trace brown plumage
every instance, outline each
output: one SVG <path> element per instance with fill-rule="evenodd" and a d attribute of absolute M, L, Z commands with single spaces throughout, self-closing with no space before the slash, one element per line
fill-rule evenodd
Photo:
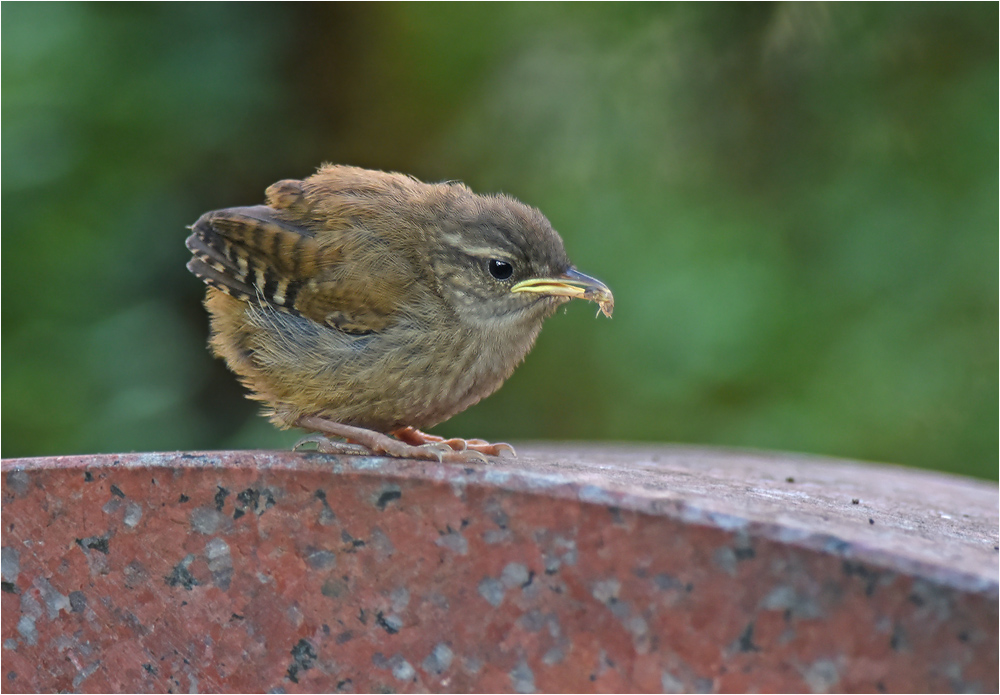
<path fill-rule="evenodd" d="M 431 437 L 412 428 L 432 427 L 495 391 L 529 352 L 545 318 L 572 296 L 592 300 L 610 317 L 614 299 L 605 285 L 572 269 L 559 236 L 540 212 L 504 195 L 479 196 L 459 183 L 426 184 L 405 175 L 327 164 L 309 179 L 280 181 L 266 189 L 267 204 L 208 212 L 194 224 L 187 245 L 194 255 L 187 267 L 209 286 L 205 304 L 211 316 L 211 345 L 281 428 L 296 427 L 350 439 L 380 454 L 463 460 L 481 453 L 497 454 L 508 446 Z"/>

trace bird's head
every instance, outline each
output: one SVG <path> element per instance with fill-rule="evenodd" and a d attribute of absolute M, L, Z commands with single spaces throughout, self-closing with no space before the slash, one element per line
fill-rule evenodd
<path fill-rule="evenodd" d="M 559 305 L 573 298 L 595 301 L 606 316 L 610 317 L 613 309 L 613 296 L 609 288 L 601 282 L 578 271 L 571 265 L 561 238 L 545 217 L 536 209 L 505 195 L 476 195 L 460 184 L 451 184 L 452 193 L 435 225 L 436 233 L 431 241 L 431 263 L 440 293 L 466 323 L 482 327 L 537 323 L 553 313 Z"/>

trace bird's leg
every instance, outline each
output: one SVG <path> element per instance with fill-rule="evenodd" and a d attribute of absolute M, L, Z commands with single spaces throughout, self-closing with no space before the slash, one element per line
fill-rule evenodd
<path fill-rule="evenodd" d="M 463 439 L 459 438 L 445 439 L 439 436 L 428 434 L 412 427 L 405 427 L 391 433 L 398 439 L 414 446 L 425 446 L 429 444 L 444 444 L 456 451 L 474 451 L 492 456 L 510 455 L 516 457 L 516 452 L 510 444 L 500 442 L 493 444 L 481 439 Z"/>
<path fill-rule="evenodd" d="M 401 458 L 412 458 L 445 462 L 458 462 L 487 461 L 482 453 L 474 450 L 459 451 L 444 445 L 430 446 L 414 445 L 372 430 L 343 424 L 317 416 L 302 416 L 295 422 L 295 426 L 308 430 L 346 439 L 363 447 L 373 454 L 381 454 Z M 349 453 L 359 453 L 355 450 Z"/>

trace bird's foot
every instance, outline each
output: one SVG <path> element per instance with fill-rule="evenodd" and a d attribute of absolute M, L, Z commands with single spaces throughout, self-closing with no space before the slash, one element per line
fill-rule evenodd
<path fill-rule="evenodd" d="M 347 425 L 316 416 L 303 416 L 296 421 L 295 426 L 321 434 L 308 436 L 296 444 L 296 448 L 304 443 L 315 442 L 320 450 L 326 453 L 366 454 L 385 455 L 393 457 L 464 463 L 473 462 L 488 462 L 483 452 L 473 449 L 457 449 L 440 441 L 427 441 L 417 444 L 411 443 L 368 429 Z M 348 440 L 348 443 L 332 442 L 322 435 L 334 436 Z"/>
<path fill-rule="evenodd" d="M 442 437 L 425 433 L 418 429 L 411 427 L 406 427 L 393 432 L 394 436 L 404 442 L 416 446 L 444 445 L 455 451 L 472 451 L 491 456 L 503 457 L 508 456 L 517 458 L 516 450 L 509 444 L 501 442 L 493 444 L 481 439 L 467 439 L 456 438 L 446 439 Z"/>
<path fill-rule="evenodd" d="M 363 446 L 356 444 L 331 440 L 328 436 L 321 434 L 311 434 L 300 439 L 293 445 L 292 450 L 297 451 L 309 444 L 315 444 L 317 452 L 328 454 L 335 454 L 364 455 L 370 453 L 368 449 Z"/>

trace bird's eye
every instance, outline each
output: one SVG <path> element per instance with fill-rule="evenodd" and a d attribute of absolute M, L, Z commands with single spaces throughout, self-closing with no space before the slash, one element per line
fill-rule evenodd
<path fill-rule="evenodd" d="M 507 280 L 513 275 L 513 266 L 508 262 L 497 259 L 491 259 L 488 263 L 488 268 L 491 275 L 498 280 Z"/>

